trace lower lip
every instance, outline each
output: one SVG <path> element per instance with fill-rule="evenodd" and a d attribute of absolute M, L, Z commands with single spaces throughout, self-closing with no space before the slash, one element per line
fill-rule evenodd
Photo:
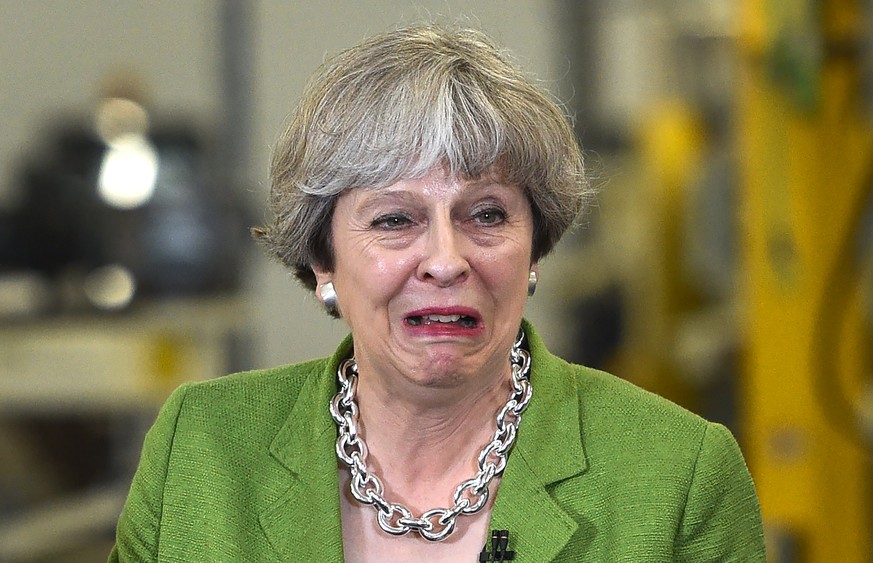
<path fill-rule="evenodd" d="M 467 337 L 472 337 L 481 333 L 484 329 L 480 322 L 473 327 L 465 327 L 458 324 L 448 323 L 433 322 L 429 324 L 425 323 L 418 325 L 410 325 L 407 319 L 404 323 L 405 329 L 414 335 L 425 336 L 444 336 Z"/>

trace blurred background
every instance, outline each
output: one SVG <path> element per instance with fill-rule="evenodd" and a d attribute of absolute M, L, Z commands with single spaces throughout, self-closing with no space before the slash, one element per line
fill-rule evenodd
<path fill-rule="evenodd" d="M 265 220 L 269 152 L 306 80 L 324 57 L 381 30 L 424 19 L 480 26 L 504 46 L 573 112 L 594 182 L 602 191 L 583 228 L 569 236 L 542 266 L 541 285 L 527 312 L 554 351 L 570 360 L 604 368 L 730 427 L 740 442 L 759 490 L 771 562 L 873 562 L 871 467 L 873 431 L 873 2 L 858 0 L 677 0 L 407 1 L 155 0 L 0 0 L 0 548 L 0 562 L 104 561 L 144 434 L 168 393 L 181 382 L 328 355 L 345 332 L 280 266 L 268 262 L 248 236 L 248 228 Z"/>

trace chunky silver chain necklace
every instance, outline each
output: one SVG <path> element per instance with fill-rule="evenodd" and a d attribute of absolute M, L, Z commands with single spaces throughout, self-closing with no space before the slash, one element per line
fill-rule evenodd
<path fill-rule="evenodd" d="M 519 336 L 510 353 L 513 389 L 508 400 L 496 417 L 496 430 L 491 441 L 478 454 L 478 472 L 474 477 L 459 484 L 453 496 L 454 504 L 452 508 L 436 508 L 426 511 L 419 517 L 414 517 L 410 510 L 401 504 L 388 502 L 383 496 L 383 485 L 380 479 L 368 470 L 366 462 L 368 450 L 363 438 L 358 433 L 359 410 L 355 400 L 358 371 L 356 360 L 352 357 L 341 364 L 337 373 L 340 389 L 330 402 L 330 412 L 339 428 L 336 450 L 338 456 L 349 468 L 351 477 L 350 488 L 352 495 L 361 503 L 376 508 L 378 525 L 388 534 L 400 536 L 414 530 L 427 540 L 440 542 L 454 531 L 456 518 L 461 514 L 471 515 L 481 510 L 488 500 L 490 482 L 504 471 L 508 453 L 514 442 L 521 417 L 532 396 L 532 388 L 529 380 L 530 356 L 521 346 L 525 334 L 519 330 Z"/>

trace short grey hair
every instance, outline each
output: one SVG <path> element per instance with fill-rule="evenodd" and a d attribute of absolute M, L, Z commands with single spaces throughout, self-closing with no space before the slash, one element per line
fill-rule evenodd
<path fill-rule="evenodd" d="M 314 73 L 272 155 L 270 204 L 274 217 L 272 225 L 253 231 L 272 255 L 289 267 L 308 288 L 316 288 L 312 265 L 331 271 L 334 267 L 331 225 L 336 199 L 345 189 L 386 187 L 402 179 L 421 177 L 438 166 L 455 176 L 472 179 L 494 173 L 502 182 L 523 187 L 530 201 L 534 223 L 532 262 L 546 255 L 584 210 L 592 192 L 584 173 L 582 154 L 571 125 L 561 106 L 529 79 L 480 31 L 422 24 L 376 35 L 328 60 Z"/>

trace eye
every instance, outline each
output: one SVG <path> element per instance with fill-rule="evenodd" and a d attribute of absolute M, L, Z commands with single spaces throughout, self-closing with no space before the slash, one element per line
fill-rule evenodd
<path fill-rule="evenodd" d="M 386 214 L 378 217 L 371 222 L 371 227 L 388 230 L 393 230 L 401 228 L 411 224 L 412 221 L 410 217 L 402 214 Z"/>
<path fill-rule="evenodd" d="M 485 225 L 494 225 L 502 223 L 506 218 L 506 214 L 502 209 L 495 207 L 489 207 L 480 210 L 474 213 L 473 218 L 478 222 Z"/>

